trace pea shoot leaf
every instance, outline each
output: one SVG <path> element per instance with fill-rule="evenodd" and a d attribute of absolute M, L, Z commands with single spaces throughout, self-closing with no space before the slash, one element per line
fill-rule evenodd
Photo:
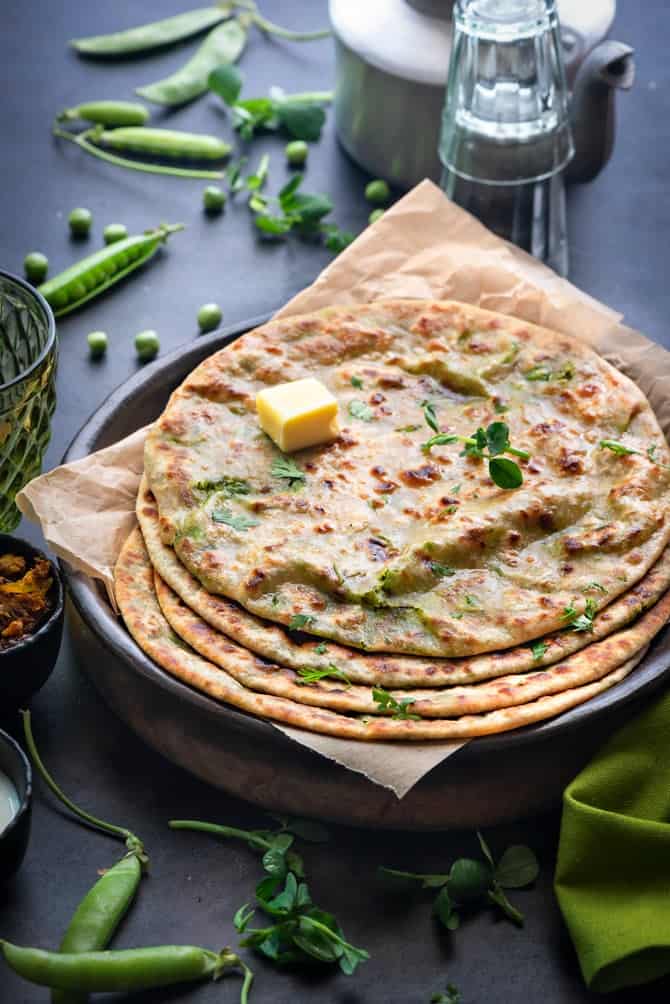
<path fill-rule="evenodd" d="M 242 90 L 243 80 L 242 74 L 233 63 L 223 63 L 210 72 L 207 82 L 209 90 L 221 97 L 227 105 L 234 105 L 237 101 Z"/>
<path fill-rule="evenodd" d="M 432 994 L 430 1000 L 430 1004 L 463 1004 L 463 998 L 460 992 L 455 985 L 450 983 L 451 984 L 447 984 L 445 992 L 437 992 Z"/>
<path fill-rule="evenodd" d="M 539 872 L 539 863 L 533 851 L 525 845 L 514 845 L 507 848 L 497 864 L 494 875 L 496 881 L 503 889 L 523 888 L 531 884 L 537 879 Z"/>
<path fill-rule="evenodd" d="M 504 489 L 511 490 L 520 487 L 523 482 L 523 478 L 521 470 L 515 462 L 505 457 L 495 457 L 489 461 L 489 474 L 496 485 Z"/>

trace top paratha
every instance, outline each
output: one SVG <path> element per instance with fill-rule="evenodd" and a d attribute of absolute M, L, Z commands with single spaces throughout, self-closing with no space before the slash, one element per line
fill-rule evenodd
<path fill-rule="evenodd" d="M 565 336 L 504 316 L 454 302 L 387 301 L 356 308 L 339 308 L 270 323 L 246 335 L 199 366 L 177 391 L 146 439 L 145 468 L 159 508 L 163 538 L 209 591 L 229 596 L 257 614 L 284 624 L 298 621 L 308 632 L 372 650 L 455 656 L 500 649 L 563 627 L 586 609 L 591 614 L 635 583 L 655 560 L 670 537 L 668 449 L 648 402 L 633 383 L 586 347 Z M 293 457 L 305 475 L 296 485 L 272 471 L 279 452 L 258 427 L 253 399 L 262 387 L 308 375 L 318 377 L 340 400 L 342 432 L 334 444 L 302 451 Z M 522 462 L 523 486 L 511 491 L 495 487 L 483 460 L 462 455 L 457 443 L 420 449 L 433 432 L 424 422 L 423 401 L 432 402 L 440 431 L 466 436 L 500 418 L 509 425 L 511 444 L 532 454 Z M 618 453 L 600 446 L 603 439 L 619 442 L 638 453 Z"/>

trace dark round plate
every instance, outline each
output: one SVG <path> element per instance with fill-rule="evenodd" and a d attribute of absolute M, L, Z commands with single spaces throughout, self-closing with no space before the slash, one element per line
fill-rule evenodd
<path fill-rule="evenodd" d="M 318 791 L 302 789 L 303 806 L 298 783 L 290 809 L 370 825 L 425 827 L 486 824 L 551 805 L 566 782 L 612 729 L 623 722 L 662 682 L 670 668 L 670 638 L 667 628 L 655 639 L 643 661 L 627 679 L 579 707 L 543 723 L 499 735 L 474 739 L 423 779 L 401 802 L 364 778 L 293 743 L 269 723 L 219 703 L 172 678 L 142 652 L 113 613 L 100 585 L 63 565 L 74 608 L 75 635 L 94 662 L 87 659 L 90 675 L 112 707 L 139 733 L 167 756 L 213 783 L 269 807 L 287 809 L 287 795 L 270 786 L 259 793 L 251 761 L 272 758 L 275 773 L 283 763 L 304 786 L 314 774 L 314 762 L 320 770 Z M 118 388 L 86 422 L 64 455 L 63 462 L 73 462 L 115 442 L 158 417 L 170 394 L 193 368 L 213 352 L 267 319 L 263 317 L 206 336 L 151 364 Z M 187 731 L 186 718 L 195 736 L 212 733 L 197 757 L 187 742 L 173 742 L 174 735 L 159 734 L 152 716 L 129 701 L 127 688 L 138 685 L 137 701 L 159 701 L 161 724 L 167 729 Z M 333 804 L 325 775 L 337 786 L 339 794 L 356 792 L 354 806 Z M 249 768 L 243 780 L 231 778 L 226 759 L 238 757 Z M 449 786 L 461 788 L 467 784 L 476 788 L 466 799 L 460 790 L 458 807 L 446 805 Z M 503 780 L 506 787 L 501 797 L 495 786 Z M 218 751 L 221 769 L 210 758 Z M 125 668 L 123 678 L 118 673 L 119 663 Z M 433 800 L 439 791 L 439 807 Z M 368 804 L 358 806 L 357 797 Z"/>

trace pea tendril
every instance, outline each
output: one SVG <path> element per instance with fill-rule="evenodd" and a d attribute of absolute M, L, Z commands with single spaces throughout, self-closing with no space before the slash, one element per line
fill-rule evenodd
<path fill-rule="evenodd" d="M 94 816 L 74 803 L 62 790 L 48 771 L 41 758 L 37 749 L 32 730 L 30 710 L 21 710 L 25 740 L 33 762 L 44 783 L 48 786 L 56 797 L 75 815 L 93 827 L 120 839 L 124 841 L 129 852 L 136 855 L 144 867 L 148 866 L 149 859 L 145 852 L 142 841 L 130 830 L 102 820 Z"/>

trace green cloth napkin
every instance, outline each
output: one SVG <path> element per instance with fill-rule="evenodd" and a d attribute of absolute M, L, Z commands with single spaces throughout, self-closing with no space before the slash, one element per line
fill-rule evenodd
<path fill-rule="evenodd" d="M 555 885 L 558 901 L 578 955 L 585 983 L 593 990 L 606 992 L 651 981 L 670 972 L 670 693 L 615 734 L 589 764 L 565 789 Z"/>

